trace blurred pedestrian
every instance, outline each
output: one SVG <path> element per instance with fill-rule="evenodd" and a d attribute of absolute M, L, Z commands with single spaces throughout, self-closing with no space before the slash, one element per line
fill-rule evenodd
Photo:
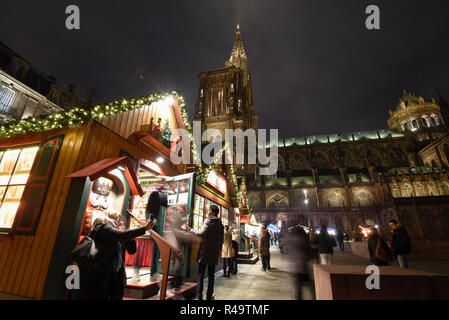
<path fill-rule="evenodd" d="M 168 201 L 167 192 L 166 188 L 164 184 L 159 184 L 161 185 L 156 186 L 155 191 L 152 192 L 149 198 L 148 203 L 146 209 L 146 221 L 152 221 L 155 229 L 157 226 L 157 220 L 159 217 L 161 207 L 168 208 Z M 151 268 L 151 275 L 155 275 L 157 272 L 157 267 L 158 267 L 157 263 L 158 249 L 157 244 L 153 239 L 153 246 Z"/>
<path fill-rule="evenodd" d="M 309 238 L 306 233 L 302 227 L 296 226 L 291 231 L 286 240 L 286 256 L 289 263 L 289 267 L 291 272 L 295 274 L 296 282 L 296 300 L 302 300 L 302 290 L 304 284 L 310 281 L 310 278 L 308 268 L 308 262 L 311 257 L 311 249 L 310 245 Z"/>
<path fill-rule="evenodd" d="M 388 261 L 390 261 L 392 257 L 392 254 L 387 244 L 381 237 L 377 229 L 371 226 L 370 233 L 368 239 L 368 247 L 370 259 L 371 263 L 377 266 L 388 266 Z"/>
<path fill-rule="evenodd" d="M 329 235 L 326 224 L 321 226 L 320 234 L 315 238 L 314 243 L 318 245 L 320 255 L 321 263 L 321 264 L 326 265 L 332 265 L 333 263 L 333 247 L 336 247 L 337 245 L 335 238 Z"/>
<path fill-rule="evenodd" d="M 225 277 L 230 278 L 230 276 L 232 268 L 231 264 L 231 260 L 234 256 L 234 249 L 232 243 L 232 233 L 227 224 L 224 228 L 224 233 L 222 249 L 223 269 L 224 274 L 222 275 Z"/>
<path fill-rule="evenodd" d="M 409 256 L 411 252 L 411 240 L 409 235 L 406 229 L 396 220 L 393 219 L 389 221 L 389 225 L 391 229 L 392 239 L 390 246 L 393 250 L 394 253 L 398 260 L 399 264 L 401 268 L 409 268 Z"/>
<path fill-rule="evenodd" d="M 173 264 L 174 277 L 171 283 L 171 288 L 168 294 L 175 294 L 180 290 L 184 280 L 182 273 L 182 268 L 185 260 L 184 253 L 185 247 L 190 245 L 195 242 L 199 242 L 201 239 L 191 233 L 185 231 L 184 229 L 187 219 L 186 210 L 181 206 L 174 207 L 170 207 L 167 211 L 167 215 L 173 214 L 173 218 L 164 232 L 164 237 L 171 245 L 180 250 L 180 254 L 172 254 L 171 257 Z"/>
<path fill-rule="evenodd" d="M 200 230 L 189 230 L 202 238 L 198 253 L 198 259 L 199 266 L 197 282 L 197 296 L 198 300 L 203 300 L 203 289 L 205 272 L 207 267 L 208 275 L 208 286 L 206 298 L 208 300 L 213 300 L 214 294 L 215 267 L 218 263 L 218 259 L 220 254 L 223 242 L 224 228 L 222 222 L 218 216 L 220 209 L 215 205 L 211 205 L 209 209 L 208 216 Z"/>
<path fill-rule="evenodd" d="M 270 236 L 266 225 L 262 225 L 261 235 L 259 241 L 259 256 L 261 257 L 262 263 L 262 271 L 267 271 L 265 270 L 271 271 L 270 258 Z"/>
<path fill-rule="evenodd" d="M 154 226 L 150 221 L 145 227 L 124 231 L 119 229 L 117 219 L 113 220 L 109 216 L 116 217 L 119 213 L 108 213 L 99 215 L 95 220 L 93 224 L 93 229 L 90 236 L 94 241 L 99 252 L 105 253 L 106 257 L 102 263 L 93 270 L 87 270 L 80 267 L 81 280 L 80 287 L 80 299 L 85 300 L 119 300 L 123 299 L 123 294 L 126 283 L 126 274 L 124 266 L 124 249 L 128 249 L 131 254 L 133 251 L 131 240 L 143 235 Z"/>
<path fill-rule="evenodd" d="M 314 263 L 316 264 L 320 264 L 320 261 L 319 248 L 317 243 L 315 243 L 315 238 L 316 240 L 317 235 L 313 228 L 311 228 L 309 232 L 309 239 L 311 246 L 311 257 Z"/>
<path fill-rule="evenodd" d="M 344 237 L 342 232 L 340 231 L 338 231 L 337 239 L 339 246 L 341 252 L 344 252 Z"/>
<path fill-rule="evenodd" d="M 231 273 L 233 274 L 237 274 L 238 272 L 238 267 L 237 258 L 239 250 L 240 232 L 239 230 L 232 230 L 232 244 L 234 252 L 234 255 L 232 259 L 231 260 L 232 269 Z"/>

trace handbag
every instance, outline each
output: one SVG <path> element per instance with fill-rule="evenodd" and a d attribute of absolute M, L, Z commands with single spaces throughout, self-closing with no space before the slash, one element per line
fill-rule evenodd
<path fill-rule="evenodd" d="M 80 266 L 90 271 L 95 270 L 99 266 L 106 261 L 107 258 L 111 256 L 114 249 L 113 247 L 102 245 L 98 245 L 91 237 L 85 236 L 81 242 L 73 249 L 69 257 Z"/>
<path fill-rule="evenodd" d="M 380 237 L 377 243 L 375 254 L 376 258 L 377 258 L 386 262 L 392 261 L 393 259 L 393 255 L 390 250 L 382 246 L 381 240 Z"/>

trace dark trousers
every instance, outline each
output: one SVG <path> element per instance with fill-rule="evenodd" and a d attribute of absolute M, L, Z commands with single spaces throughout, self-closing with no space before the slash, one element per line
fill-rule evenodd
<path fill-rule="evenodd" d="M 223 267 L 224 275 L 230 275 L 230 274 L 232 270 L 232 264 L 231 259 L 233 258 L 223 258 Z"/>
<path fill-rule="evenodd" d="M 109 296 L 111 300 L 123 300 L 124 295 L 124 291 L 126 286 L 127 279 L 126 278 L 126 272 L 124 266 L 117 272 L 117 273 L 111 276 L 111 279 L 109 285 Z"/>
<path fill-rule="evenodd" d="M 268 269 L 266 268 L 271 269 L 270 262 L 270 256 L 261 256 L 262 264 L 263 269 L 265 270 Z"/>
<path fill-rule="evenodd" d="M 158 263 L 157 259 L 158 253 L 158 247 L 155 241 L 152 238 L 153 244 L 152 260 L 151 265 L 151 274 L 154 274 L 158 272 L 157 267 L 158 269 Z"/>
<path fill-rule="evenodd" d="M 296 299 L 298 300 L 302 300 L 302 289 L 304 284 L 310 281 L 310 278 L 308 274 L 296 274 L 296 283 L 297 287 L 295 288 L 297 289 L 296 294 Z"/>
<path fill-rule="evenodd" d="M 230 259 L 231 269 L 231 273 L 236 274 L 237 274 L 238 270 L 237 265 L 238 265 L 237 263 L 237 259 L 238 258 L 234 257 Z"/>
<path fill-rule="evenodd" d="M 344 242 L 343 241 L 339 241 L 339 243 L 340 251 L 344 252 Z"/>
<path fill-rule="evenodd" d="M 208 300 L 212 300 L 213 295 L 214 291 L 215 269 L 215 265 L 207 265 L 200 263 L 199 264 L 197 283 L 197 296 L 199 300 L 202 300 L 203 295 L 204 275 L 205 277 L 206 267 L 208 271 L 208 287 L 206 299 Z"/>

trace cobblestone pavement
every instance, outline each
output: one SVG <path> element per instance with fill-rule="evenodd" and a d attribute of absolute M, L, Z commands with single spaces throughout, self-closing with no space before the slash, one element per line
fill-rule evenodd
<path fill-rule="evenodd" d="M 296 289 L 293 276 L 288 270 L 288 266 L 283 255 L 279 251 L 277 247 L 271 247 L 271 260 L 272 272 L 261 272 L 261 261 L 254 265 L 249 265 L 239 264 L 238 269 L 239 271 L 237 275 L 231 275 L 231 278 L 224 278 L 222 271 L 216 273 L 215 280 L 215 292 L 217 300 L 294 300 Z M 410 268 L 417 270 L 425 271 L 442 274 L 449 274 L 449 261 L 412 261 L 410 263 Z M 368 265 L 369 261 L 362 257 L 352 254 L 348 245 L 345 252 L 341 252 L 336 248 L 334 255 L 334 264 L 343 265 Z M 309 270 L 312 280 L 310 283 L 303 288 L 303 300 L 315 300 L 313 277 L 313 264 L 309 263 Z M 399 266 L 396 260 L 392 265 Z M 207 288 L 207 279 L 205 282 L 205 288 Z"/>

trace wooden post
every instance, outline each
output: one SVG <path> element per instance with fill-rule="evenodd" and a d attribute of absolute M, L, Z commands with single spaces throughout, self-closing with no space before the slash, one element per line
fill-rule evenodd
<path fill-rule="evenodd" d="M 161 283 L 160 296 L 160 300 L 166 300 L 166 292 L 168 279 L 170 260 L 172 250 L 175 254 L 179 254 L 180 252 L 179 250 L 171 245 L 164 239 L 152 230 L 150 234 L 156 243 L 159 249 L 161 257 L 161 266 L 163 270 L 163 275 Z"/>
<path fill-rule="evenodd" d="M 163 270 L 163 275 L 161 283 L 160 296 L 160 300 L 166 300 L 166 293 L 168 278 L 170 261 L 171 253 L 178 254 L 180 253 L 180 250 L 176 248 L 169 243 L 164 239 L 157 233 L 151 229 L 150 235 L 156 243 L 159 249 L 161 257 L 161 266 Z M 143 226 L 147 225 L 138 219 L 128 210 L 128 214 L 133 218 L 140 224 Z"/>

